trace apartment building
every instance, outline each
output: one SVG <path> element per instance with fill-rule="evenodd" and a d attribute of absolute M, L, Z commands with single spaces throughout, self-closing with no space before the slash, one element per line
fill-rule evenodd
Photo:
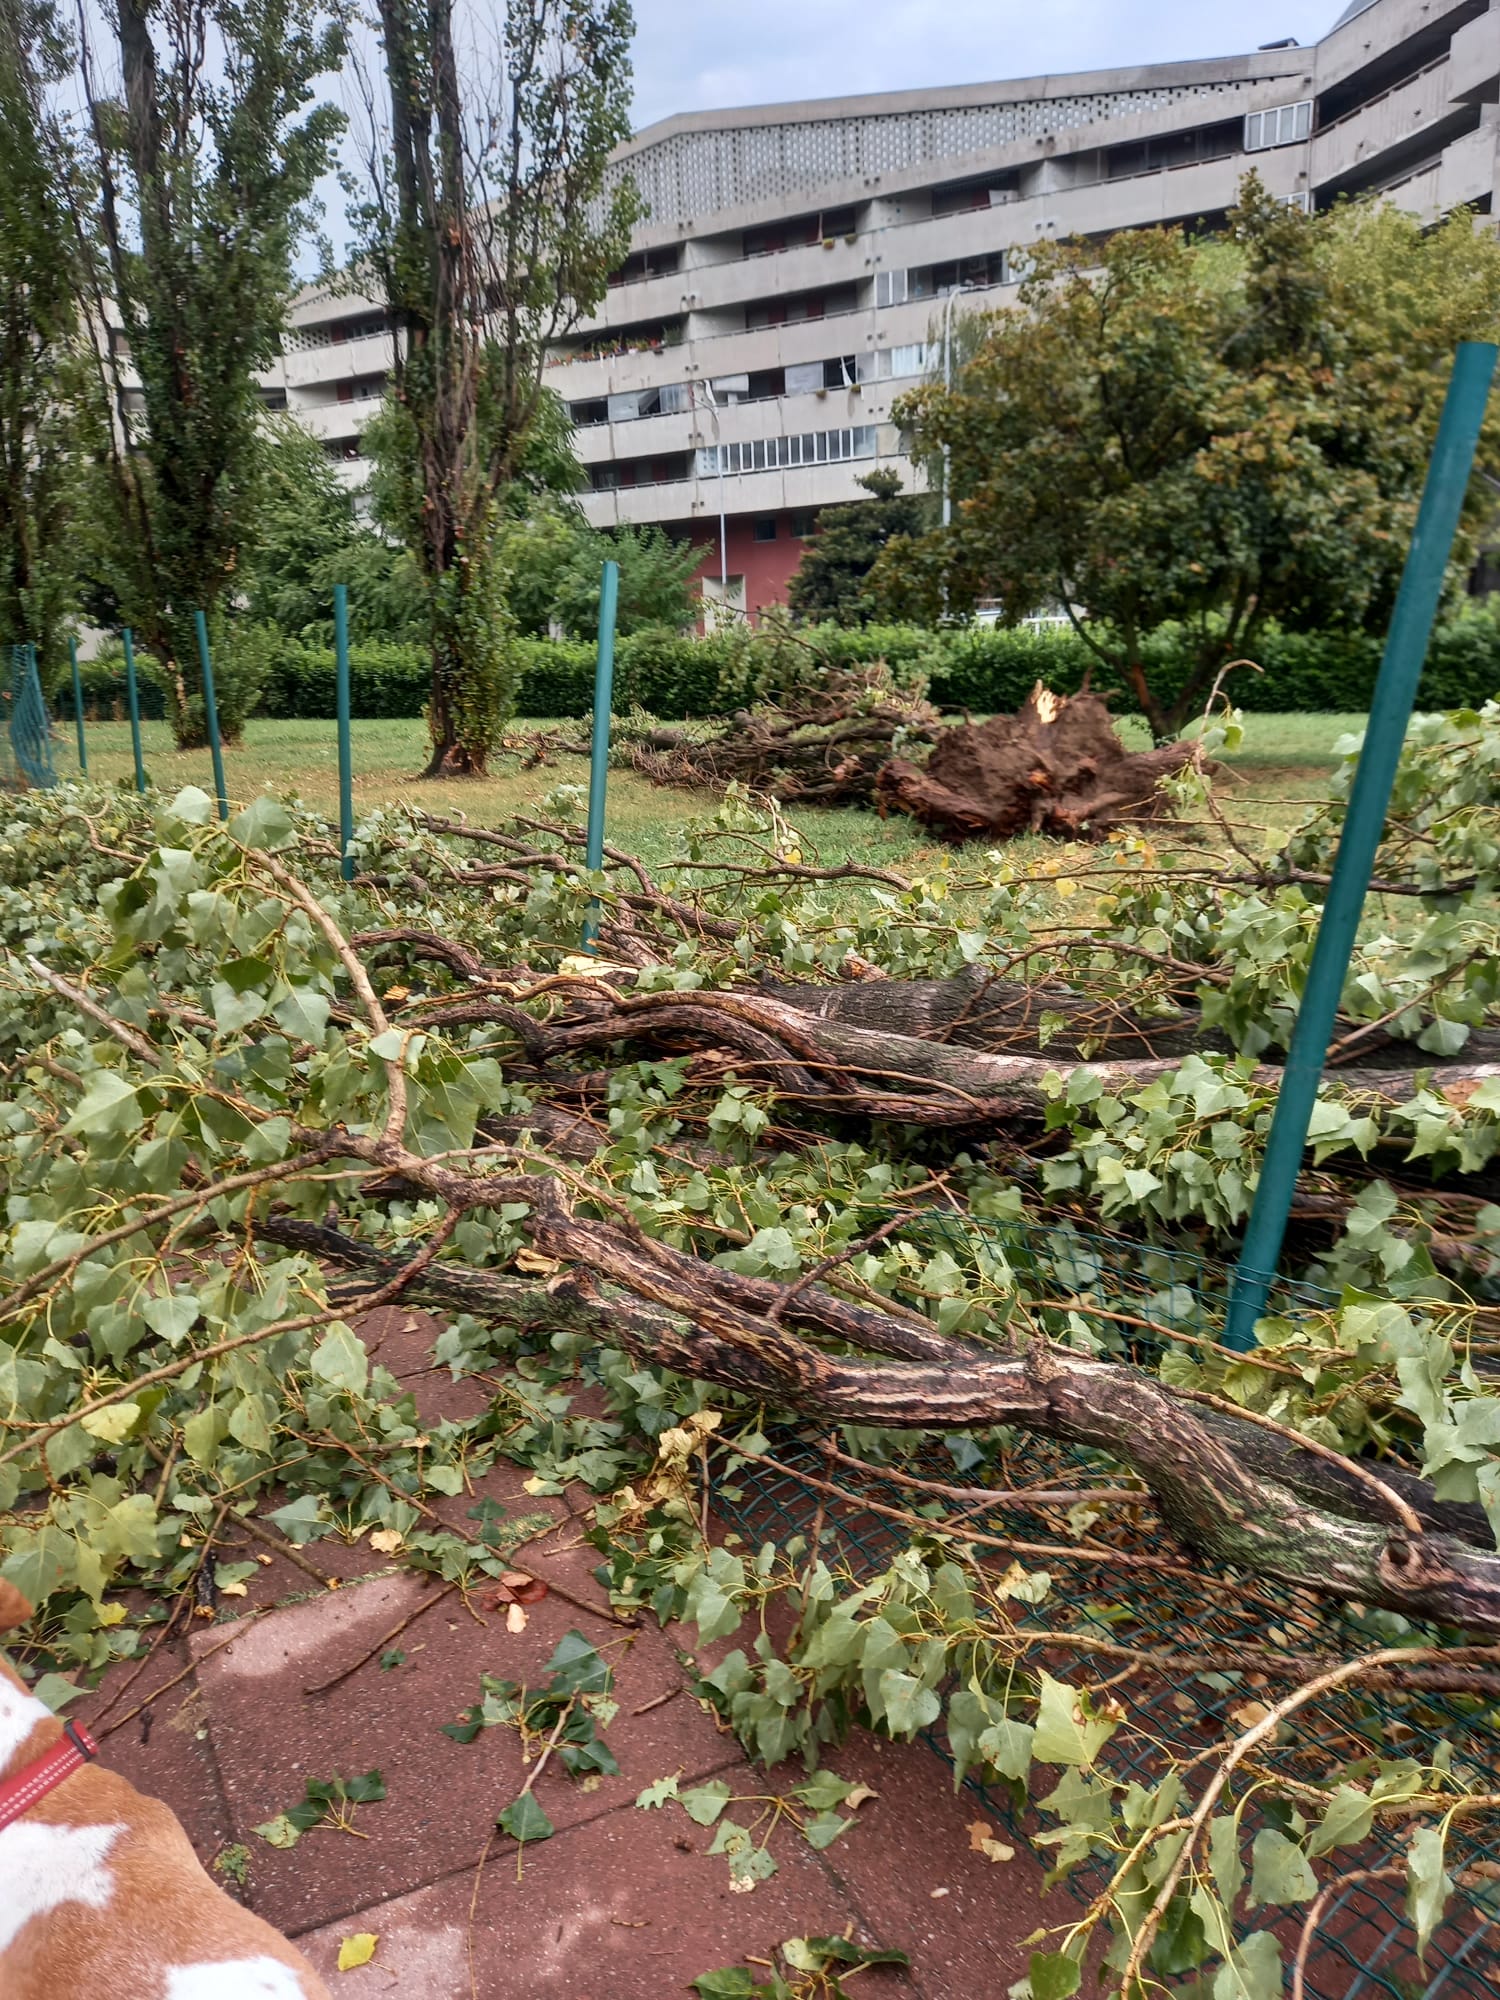
<path fill-rule="evenodd" d="M 819 509 L 861 497 L 858 477 L 885 462 L 915 481 L 891 413 L 895 398 L 940 365 L 951 313 L 1011 304 L 1021 259 L 1037 241 L 1167 223 L 1214 226 L 1252 165 L 1274 193 L 1318 211 L 1343 196 L 1377 191 L 1428 220 L 1464 205 L 1494 213 L 1500 124 L 1500 0 L 1355 0 L 1314 47 L 1282 41 L 1223 59 L 674 116 L 645 129 L 619 151 L 618 170 L 633 174 L 649 210 L 599 310 L 552 359 L 549 383 L 570 406 L 588 486 L 581 503 L 595 526 L 654 523 L 701 546 L 706 615 L 722 601 L 750 615 L 783 598 Z M 298 302 L 286 354 L 266 383 L 267 400 L 291 408 L 358 477 L 361 428 L 385 388 L 392 339 L 379 304 L 312 292 Z"/>

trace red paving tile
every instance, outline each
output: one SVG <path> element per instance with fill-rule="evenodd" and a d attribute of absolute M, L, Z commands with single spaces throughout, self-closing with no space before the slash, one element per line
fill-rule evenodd
<path fill-rule="evenodd" d="M 858 1808 L 858 1827 L 828 1848 L 825 1859 L 859 1913 L 885 1943 L 908 1952 L 918 1986 L 933 2000 L 957 2000 L 957 1996 L 1002 2000 L 1009 1986 L 1026 1974 L 1031 1947 L 1022 1943 L 1035 1929 L 1068 1921 L 1079 1908 L 1064 1887 L 1044 1897 L 1042 1865 L 1024 1839 L 984 1812 L 970 1791 L 953 1792 L 950 1769 L 920 1743 L 895 1743 L 857 1731 L 846 1744 L 828 1752 L 825 1761 L 842 1776 L 873 1786 L 879 1795 Z M 993 1862 L 971 1843 L 970 1826 L 981 1819 L 1014 1858 Z"/>
<path fill-rule="evenodd" d="M 514 1851 L 491 1860 L 484 1871 L 472 1927 L 476 2000 L 661 2000 L 686 1992 L 693 1977 L 753 1954 L 764 1956 L 789 1935 L 834 1933 L 859 1920 L 818 1857 L 797 1838 L 778 1843 L 779 1873 L 747 1895 L 730 1892 L 725 1860 L 703 1853 L 712 1836 L 680 1815 L 623 1808 L 527 1851 L 519 1881 Z M 470 2000 L 469 1916 L 475 1881 L 473 1866 L 383 1907 L 366 1908 L 297 1941 L 319 1969 L 332 1975 L 341 1939 L 357 1931 L 375 1932 L 380 1939 L 372 1964 L 335 1980 L 341 2000 Z M 870 1973 L 859 1982 L 868 2000 L 906 2000 L 918 1990 L 899 1975 Z"/>
<path fill-rule="evenodd" d="M 524 1776 L 520 1739 L 511 1729 L 496 1729 L 463 1746 L 441 1732 L 478 1698 L 481 1671 L 536 1685 L 562 1633 L 584 1625 L 614 1664 L 620 1712 L 606 1736 L 623 1769 L 588 1792 L 560 1770 L 543 1772 L 536 1797 L 559 1828 L 599 1816 L 668 1771 L 707 1774 L 735 1758 L 735 1747 L 689 1694 L 652 1706 L 682 1681 L 669 1639 L 652 1628 L 633 1631 L 586 1619 L 555 1596 L 531 1607 L 527 1631 L 513 1636 L 493 1612 L 482 1630 L 452 1597 L 434 1606 L 396 1642 L 408 1658 L 393 1672 L 371 1660 L 327 1696 L 304 1693 L 363 1652 L 428 1595 L 420 1579 L 382 1578 L 280 1611 L 248 1626 L 242 1638 L 203 1660 L 199 1675 L 225 1795 L 237 1833 L 253 1850 L 254 1907 L 284 1928 L 307 1929 L 362 1903 L 399 1894 L 472 1861 L 496 1815 L 518 1792 Z M 291 1850 L 277 1850 L 254 1838 L 253 1828 L 301 1800 L 306 1781 L 373 1769 L 382 1771 L 389 1798 L 360 1812 L 362 1839 L 320 1830 Z"/>
<path fill-rule="evenodd" d="M 469 1493 L 436 1503 L 442 1518 L 462 1528 L 479 1495 L 517 1516 L 554 1515 L 557 1526 L 514 1558 L 557 1586 L 515 1636 L 481 1599 L 482 1629 L 450 1595 L 394 1642 L 407 1659 L 393 1671 L 369 1661 L 326 1696 L 304 1692 L 356 1658 L 437 1588 L 361 1543 L 320 1542 L 304 1553 L 345 1587 L 326 1592 L 281 1554 L 246 1579 L 252 1621 L 201 1625 L 154 1660 L 106 1719 L 115 1721 L 194 1658 L 197 1672 L 108 1739 L 108 1759 L 137 1785 L 173 1807 L 205 1863 L 233 1840 L 251 1850 L 250 1902 L 331 1971 L 342 1937 L 368 1929 L 382 1938 L 372 1967 L 336 1978 L 339 1994 L 470 2000 L 469 1913 L 476 1859 L 497 1813 L 518 1791 L 525 1771 L 516 1734 L 499 1728 L 461 1746 L 440 1731 L 477 1697 L 482 1670 L 536 1684 L 561 1633 L 580 1628 L 613 1660 L 620 1712 L 606 1733 L 623 1771 L 586 1792 L 562 1771 L 544 1771 L 535 1788 L 559 1834 L 527 1851 L 519 1883 L 514 1848 L 502 1840 L 483 1873 L 473 1927 L 477 2000 L 667 2000 L 703 1971 L 767 1953 L 786 1936 L 840 1930 L 911 1954 L 912 1975 L 862 1975 L 869 2000 L 999 2000 L 1025 1969 L 1027 1934 L 1068 1914 L 1064 1893 L 1041 1898 L 1041 1869 L 1025 1845 L 999 1865 L 972 1850 L 967 1829 L 979 1810 L 927 1750 L 857 1735 L 827 1759 L 840 1774 L 876 1787 L 849 1836 L 817 1856 L 788 1829 L 775 1843 L 780 1872 L 749 1894 L 731 1893 L 726 1862 L 705 1852 L 712 1836 L 677 1811 L 637 1812 L 635 1793 L 667 1772 L 726 1775 L 737 1793 L 762 1793 L 798 1782 L 798 1765 L 769 1776 L 752 1768 L 690 1693 L 675 1650 L 689 1635 L 610 1624 L 556 1593 L 599 1606 L 595 1551 L 581 1540 L 587 1493 L 540 1499 L 525 1493 L 526 1469 L 502 1462 Z M 252 1829 L 300 1800 L 306 1780 L 381 1768 L 389 1797 L 357 1814 L 363 1839 L 321 1829 L 287 1852 L 269 1847 Z M 377 1358 L 416 1383 L 443 1384 L 445 1374 L 418 1376 L 432 1330 L 399 1309 L 389 1314 Z M 78 1711 L 95 1718 L 132 1669 L 127 1662 Z"/>

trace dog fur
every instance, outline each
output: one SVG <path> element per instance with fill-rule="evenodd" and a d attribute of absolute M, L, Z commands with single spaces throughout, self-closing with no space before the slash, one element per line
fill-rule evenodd
<path fill-rule="evenodd" d="M 279 1933 L 226 1895 L 202 1868 L 178 1820 L 163 1803 L 143 1795 L 101 1761 L 81 1768 L 0 1833 L 0 2000 L 332 2000 L 325 1983 Z M 0 1657 L 0 1779 L 9 1778 L 47 1752 L 62 1735 L 63 1725 Z M 0 1579 L 0 1630 L 29 1621 L 33 1609 L 13 1586 Z"/>

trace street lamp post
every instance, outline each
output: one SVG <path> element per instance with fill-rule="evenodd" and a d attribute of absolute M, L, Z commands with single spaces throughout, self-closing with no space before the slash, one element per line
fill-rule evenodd
<path fill-rule="evenodd" d="M 960 290 L 956 286 L 945 295 L 943 314 L 943 378 L 945 394 L 951 390 L 951 348 L 952 312 Z M 949 527 L 951 520 L 951 447 L 945 443 L 942 449 L 942 485 L 941 520 L 944 528 Z"/>
<path fill-rule="evenodd" d="M 718 539 L 720 563 L 720 620 L 727 619 L 728 609 L 726 509 L 724 455 L 720 438 L 720 426 L 711 384 L 697 376 L 692 385 L 694 396 L 700 388 L 707 392 L 707 407 L 713 430 L 718 486 Z"/>

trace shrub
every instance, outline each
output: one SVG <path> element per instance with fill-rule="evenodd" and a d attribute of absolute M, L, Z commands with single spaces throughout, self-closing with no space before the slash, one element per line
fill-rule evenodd
<path fill-rule="evenodd" d="M 665 720 L 722 714 L 815 681 L 825 670 L 883 658 L 902 687 L 926 676 L 935 702 L 980 714 L 1015 710 L 1038 679 L 1063 694 L 1077 691 L 1092 663 L 1098 689 L 1110 686 L 1084 639 L 1070 628 L 969 627 L 938 632 L 917 626 L 791 628 L 769 619 L 755 632 L 739 629 L 696 638 L 657 628 L 622 638 L 617 644 L 614 707 L 620 713 L 636 705 Z M 1382 640 L 1361 633 L 1287 633 L 1271 630 L 1258 646 L 1259 675 L 1241 667 L 1227 676 L 1226 689 L 1239 707 L 1264 712 L 1367 710 L 1381 656 Z M 1418 696 L 1419 707 L 1441 709 L 1477 704 L 1500 692 L 1500 620 L 1484 606 L 1464 609 L 1435 630 Z M 521 666 L 516 712 L 529 716 L 579 719 L 593 707 L 594 645 L 585 641 L 525 639 L 514 642 Z M 351 703 L 355 717 L 415 717 L 424 713 L 430 673 L 425 648 L 371 643 L 351 649 Z M 282 641 L 268 671 L 260 712 L 280 718 L 334 716 L 333 652 Z M 1167 626 L 1147 643 L 1148 672 L 1168 700 L 1189 666 L 1182 636 Z M 86 681 L 90 700 L 113 701 L 116 683 L 97 662 Z M 1114 708 L 1122 715 L 1136 711 L 1128 690 L 1114 688 Z"/>

